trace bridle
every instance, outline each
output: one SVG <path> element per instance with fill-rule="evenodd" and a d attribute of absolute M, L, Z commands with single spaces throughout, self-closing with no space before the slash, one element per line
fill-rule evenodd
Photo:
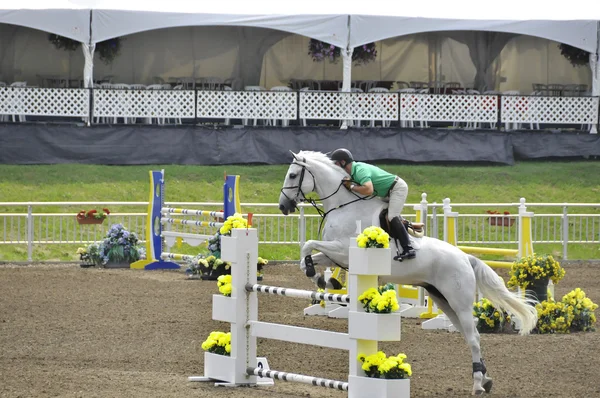
<path fill-rule="evenodd" d="M 296 164 L 301 167 L 301 170 L 299 178 L 298 185 L 286 187 L 281 187 L 281 193 L 297 207 L 296 204 L 298 202 L 302 202 L 307 199 L 305 194 L 302 189 L 302 185 L 305 175 L 306 170 L 311 175 L 313 182 L 313 188 L 310 192 L 315 191 L 316 189 L 315 177 L 311 171 L 307 169 L 305 165 L 297 163 L 295 160 L 291 164 Z M 287 189 L 298 189 L 293 199 L 288 196 L 285 191 Z M 307 162 L 303 158 L 303 163 Z"/>
<path fill-rule="evenodd" d="M 294 186 L 284 187 L 281 188 L 281 192 L 286 198 L 292 202 L 298 210 L 297 202 L 304 202 L 305 200 L 313 206 L 321 217 L 318 232 L 320 235 L 323 224 L 327 215 L 333 211 L 340 209 L 350 204 L 363 200 L 368 200 L 374 198 L 375 194 L 365 197 L 361 197 L 354 192 L 350 191 L 356 198 L 346 203 L 344 203 L 325 212 L 320 208 L 314 199 L 308 198 L 306 196 L 302 189 L 302 184 L 305 176 L 305 172 L 307 172 L 311 175 L 313 182 L 313 189 L 308 192 L 316 191 L 316 181 L 313 173 L 306 167 L 306 159 L 302 158 L 302 164 L 297 162 L 294 160 L 291 164 L 296 164 L 301 167 L 298 185 Z M 335 190 L 331 194 L 319 199 L 321 201 L 328 199 L 338 193 L 344 183 L 342 180 Z M 297 189 L 295 199 L 290 198 L 285 192 L 286 189 Z"/>

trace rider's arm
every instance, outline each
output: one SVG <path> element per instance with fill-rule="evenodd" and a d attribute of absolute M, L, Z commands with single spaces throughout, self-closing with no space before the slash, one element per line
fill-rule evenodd
<path fill-rule="evenodd" d="M 357 185 L 355 184 L 351 185 L 351 191 L 358 193 L 362 195 L 369 195 L 373 194 L 374 190 L 372 182 L 369 180 L 370 181 L 366 181 L 363 185 Z"/>

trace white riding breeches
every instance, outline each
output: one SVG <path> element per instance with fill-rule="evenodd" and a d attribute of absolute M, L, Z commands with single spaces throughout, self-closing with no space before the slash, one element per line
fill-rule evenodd
<path fill-rule="evenodd" d="M 397 176 L 398 179 L 396 183 L 393 187 L 389 194 L 388 221 L 395 217 L 401 215 L 408 193 L 408 186 L 404 180 Z"/>

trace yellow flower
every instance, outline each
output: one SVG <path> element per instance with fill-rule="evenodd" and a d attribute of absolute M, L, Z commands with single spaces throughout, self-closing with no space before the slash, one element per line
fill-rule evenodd
<path fill-rule="evenodd" d="M 219 292 L 225 296 L 230 296 L 232 291 L 232 286 L 229 282 L 228 284 L 225 284 L 219 287 Z"/>
<path fill-rule="evenodd" d="M 411 365 L 407 363 L 403 363 L 399 365 L 399 367 L 400 369 L 406 372 L 409 377 L 412 376 L 412 372 Z"/>

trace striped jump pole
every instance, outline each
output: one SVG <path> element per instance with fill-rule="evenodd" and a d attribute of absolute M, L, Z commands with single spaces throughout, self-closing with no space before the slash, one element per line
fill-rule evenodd
<path fill-rule="evenodd" d="M 273 379 L 290 382 L 294 382 L 329 388 L 345 391 L 348 391 L 348 382 L 345 382 L 322 378 L 297 374 L 272 370 L 265 370 L 261 368 L 254 368 L 248 367 L 246 371 L 248 375 L 253 375 L 261 377 Z"/>
<path fill-rule="evenodd" d="M 192 259 L 196 256 L 174 253 L 165 252 L 161 253 L 161 259 L 164 260 L 172 260 L 189 261 L 194 260 Z"/>
<path fill-rule="evenodd" d="M 224 225 L 224 222 L 201 221 L 192 220 L 184 219 L 178 219 L 162 217 L 160 222 L 163 224 L 186 225 L 191 225 L 205 227 L 220 227 Z"/>
<path fill-rule="evenodd" d="M 339 303 L 350 303 L 350 296 L 347 294 L 342 294 L 312 291 L 270 286 L 257 284 L 254 285 L 250 284 L 246 284 L 245 291 L 252 292 L 257 292 L 283 296 L 313 300 L 320 300 Z"/>
<path fill-rule="evenodd" d="M 165 206 L 165 179 L 163 170 L 157 171 L 149 171 L 150 183 L 148 213 L 145 226 L 146 244 L 146 259 L 132 263 L 130 267 L 134 269 L 143 269 L 147 270 L 158 269 L 179 269 L 180 265 L 171 261 L 175 257 L 162 257 L 165 241 L 171 242 L 178 237 L 197 242 L 205 239 L 205 234 L 197 236 L 179 232 L 165 231 L 163 227 L 165 220 L 174 220 L 168 222 L 172 224 L 191 225 L 214 227 L 223 225 L 223 223 L 201 221 L 177 220 L 162 216 L 171 214 L 192 215 L 208 215 L 225 219 L 236 213 L 241 213 L 239 194 L 239 176 L 226 176 L 223 188 L 223 211 L 219 212 L 173 208 Z"/>
<path fill-rule="evenodd" d="M 162 214 L 177 214 L 186 215 L 207 216 L 211 216 L 213 217 L 224 218 L 225 211 L 217 211 L 195 210 L 191 209 L 169 208 L 162 208 L 161 211 Z"/>

